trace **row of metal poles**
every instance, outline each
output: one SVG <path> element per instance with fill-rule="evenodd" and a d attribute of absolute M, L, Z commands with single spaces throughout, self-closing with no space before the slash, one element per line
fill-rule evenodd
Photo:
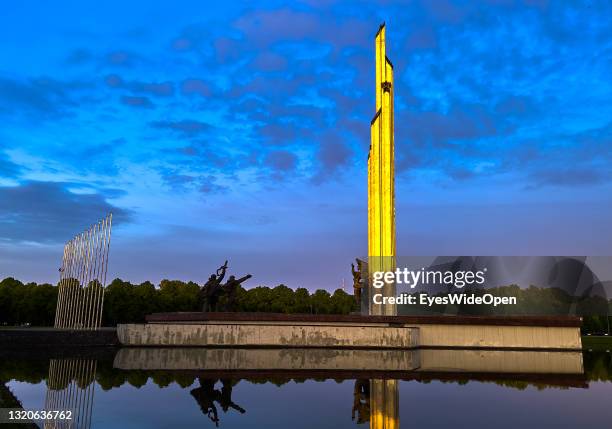
<path fill-rule="evenodd" d="M 45 429 L 68 428 L 91 428 L 91 422 L 96 370 L 96 360 L 77 360 L 51 360 L 50 365 L 47 391 L 45 402 L 45 410 L 64 412 L 63 419 L 45 420 Z"/>
<path fill-rule="evenodd" d="M 111 234 L 112 222 L 112 212 L 105 218 L 94 224 L 82 233 L 76 236 L 65 245 L 60 277 L 57 307 L 54 327 L 59 328 L 84 329 L 96 329 L 100 327 L 102 322 L 103 305 Z"/>

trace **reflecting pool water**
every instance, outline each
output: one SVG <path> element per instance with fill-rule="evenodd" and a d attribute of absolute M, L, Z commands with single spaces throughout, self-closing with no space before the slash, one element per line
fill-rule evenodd
<path fill-rule="evenodd" d="M 38 427 L 149 428 L 195 427 L 200 428 L 355 428 L 436 428 L 440 427 L 553 428 L 577 427 L 608 428 L 612 419 L 612 355 L 607 351 L 563 352 L 522 352 L 463 350 L 374 351 L 321 350 L 124 349 L 87 351 L 77 353 L 31 354 L 0 351 L 0 408 L 22 408 L 27 410 L 74 409 L 74 418 L 70 422 L 36 421 Z"/>

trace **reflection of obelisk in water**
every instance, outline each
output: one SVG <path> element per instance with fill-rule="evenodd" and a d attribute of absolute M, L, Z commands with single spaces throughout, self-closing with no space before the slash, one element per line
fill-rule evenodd
<path fill-rule="evenodd" d="M 370 381 L 370 429 L 399 429 L 399 412 L 398 408 L 399 404 L 398 380 L 378 380 L 374 379 Z"/>
<path fill-rule="evenodd" d="M 71 412 L 70 420 L 49 420 L 45 422 L 45 429 L 68 428 L 90 428 L 92 412 L 96 370 L 96 364 L 95 360 L 71 359 L 51 360 L 50 365 L 45 404 L 46 411 L 56 411 Z"/>
<path fill-rule="evenodd" d="M 395 230 L 394 167 L 393 71 L 393 66 L 386 56 L 385 29 L 384 23 L 380 28 L 375 38 L 376 84 L 376 113 L 371 123 L 371 143 L 368 161 L 368 251 L 369 273 L 380 271 L 394 271 L 396 251 Z M 397 380 L 370 380 L 370 429 L 399 429 L 399 397 Z M 396 296 L 395 283 L 386 283 L 382 289 L 374 289 L 370 278 L 369 285 L 369 315 L 397 315 L 397 310 L 395 304 L 374 304 L 372 298 L 374 294 L 379 293 L 386 297 Z"/>
<path fill-rule="evenodd" d="M 393 76 L 393 66 L 386 56 L 385 35 L 385 27 L 383 23 L 380 28 L 375 38 L 376 82 L 376 113 L 371 123 L 371 142 L 368 160 L 368 252 L 369 272 L 384 271 L 394 271 L 396 246 L 395 237 L 394 162 Z M 395 283 L 388 283 L 381 289 L 373 289 L 371 280 L 368 293 L 369 301 L 369 315 L 396 315 L 396 306 L 392 304 L 374 304 L 372 300 L 373 295 L 379 293 L 386 297 L 395 296 Z"/>

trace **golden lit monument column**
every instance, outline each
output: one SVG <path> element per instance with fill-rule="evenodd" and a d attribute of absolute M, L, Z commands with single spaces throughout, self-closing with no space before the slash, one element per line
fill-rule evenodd
<path fill-rule="evenodd" d="M 369 272 L 395 270 L 395 253 L 396 249 L 395 234 L 394 157 L 393 83 L 393 65 L 386 56 L 385 35 L 385 25 L 381 24 L 375 39 L 376 83 L 376 113 L 371 123 L 371 142 L 368 160 L 368 252 Z M 396 306 L 392 304 L 373 304 L 372 299 L 373 295 L 379 293 L 386 297 L 395 296 L 395 283 L 390 283 L 379 289 L 374 289 L 371 285 L 369 291 L 369 315 L 397 315 Z"/>
<path fill-rule="evenodd" d="M 394 130 L 393 107 L 393 66 L 386 56 L 385 35 L 385 25 L 381 24 L 375 39 L 376 83 L 376 113 L 371 123 L 371 142 L 368 160 L 368 266 L 369 274 L 378 271 L 394 271 L 396 263 L 394 176 Z M 399 429 L 399 397 L 397 380 L 371 379 L 370 384 L 370 429 Z M 380 289 L 373 289 L 370 275 L 368 297 L 370 315 L 397 315 L 397 309 L 395 304 L 373 304 L 372 299 L 373 295 L 379 293 L 386 297 L 396 296 L 395 283 L 386 284 Z"/>

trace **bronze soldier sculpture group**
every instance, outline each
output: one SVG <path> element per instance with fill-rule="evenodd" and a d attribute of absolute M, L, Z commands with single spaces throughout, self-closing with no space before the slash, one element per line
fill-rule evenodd
<path fill-rule="evenodd" d="M 253 276 L 249 274 L 237 280 L 232 274 L 224 285 L 221 284 L 225 276 L 228 266 L 227 259 L 224 264 L 217 269 L 216 274 L 212 274 L 200 291 L 200 295 L 203 312 L 228 311 L 236 311 L 237 303 L 237 296 L 238 286 L 245 281 Z M 223 308 L 217 308 L 221 297 L 225 297 Z"/>
<path fill-rule="evenodd" d="M 236 311 L 237 307 L 237 292 L 240 284 L 253 276 L 249 274 L 238 279 L 231 275 L 225 284 L 221 284 L 227 272 L 228 264 L 227 259 L 224 264 L 217 269 L 215 274 L 212 274 L 200 291 L 200 300 L 202 312 L 231 311 Z M 351 263 L 352 270 L 355 305 L 355 310 L 360 311 L 362 291 L 365 285 L 365 279 L 367 275 L 367 262 L 356 258 L 357 267 Z M 223 296 L 223 305 L 219 309 L 219 302 Z"/>
<path fill-rule="evenodd" d="M 361 306 L 361 302 L 362 290 L 365 285 L 365 279 L 367 275 L 367 263 L 356 257 L 357 269 L 355 269 L 355 264 L 351 263 L 351 269 L 353 277 L 353 285 L 354 291 L 355 307 L 358 313 L 360 312 Z"/>

